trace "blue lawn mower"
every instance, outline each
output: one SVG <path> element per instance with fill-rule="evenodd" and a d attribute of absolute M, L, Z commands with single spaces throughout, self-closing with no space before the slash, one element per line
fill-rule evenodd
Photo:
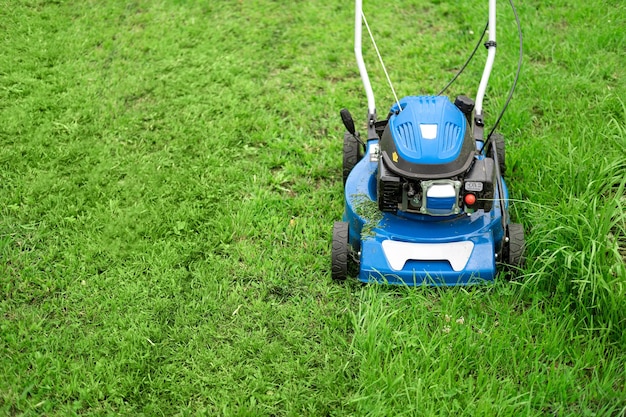
<path fill-rule="evenodd" d="M 493 127 L 487 134 L 483 114 L 483 102 L 496 51 L 495 28 L 496 0 L 489 0 L 489 19 L 482 36 L 488 31 L 487 59 L 475 101 L 466 96 L 457 96 L 454 102 L 442 94 L 456 77 L 437 96 L 409 96 L 398 100 L 392 105 L 385 120 L 377 120 L 374 96 L 361 51 L 362 22 L 370 32 L 362 10 L 362 0 L 356 0 L 355 27 L 355 56 L 368 101 L 367 136 L 365 142 L 356 130 L 353 119 L 348 110 L 341 110 L 341 117 L 346 130 L 343 145 L 343 174 L 345 201 L 343 221 L 334 223 L 332 241 L 332 278 L 339 281 L 355 274 L 359 281 L 407 285 L 440 285 L 447 286 L 475 284 L 495 280 L 499 266 L 515 271 L 523 266 L 525 242 L 523 225 L 509 222 L 509 195 L 503 176 L 505 172 L 505 145 L 503 136 L 494 132 L 512 96 L 520 70 L 522 42 L 518 16 L 510 1 L 519 30 L 520 52 L 516 76 L 505 105 Z M 473 57 L 476 48 L 457 76 Z M 383 70 L 388 74 L 378 53 Z"/>

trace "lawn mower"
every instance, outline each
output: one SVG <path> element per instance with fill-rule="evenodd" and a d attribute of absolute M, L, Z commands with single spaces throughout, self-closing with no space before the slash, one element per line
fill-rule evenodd
<path fill-rule="evenodd" d="M 522 40 L 519 20 L 514 5 L 510 2 L 518 27 L 520 52 L 516 75 L 504 107 L 490 131 L 484 126 L 483 101 L 496 53 L 496 0 L 489 0 L 489 18 L 482 35 L 488 34 L 486 62 L 475 100 L 463 95 L 457 96 L 453 102 L 442 94 L 468 64 L 482 41 L 482 36 L 468 60 L 448 86 L 437 95 L 397 98 L 362 9 L 362 0 L 355 0 L 355 55 L 368 103 L 366 141 L 356 129 L 353 118 L 347 109 L 342 109 L 340 115 L 346 129 L 343 145 L 343 175 L 345 202 L 343 221 L 333 224 L 331 278 L 339 281 L 355 275 L 359 281 L 415 286 L 422 285 L 454 286 L 493 281 L 499 269 L 519 270 L 524 264 L 524 230 L 521 224 L 511 223 L 509 217 L 509 195 L 503 176 L 505 172 L 505 141 L 495 130 L 512 96 L 519 74 L 522 53 Z M 375 101 L 361 49 L 363 22 L 368 31 L 396 101 L 391 107 L 385 120 L 377 120 Z"/>

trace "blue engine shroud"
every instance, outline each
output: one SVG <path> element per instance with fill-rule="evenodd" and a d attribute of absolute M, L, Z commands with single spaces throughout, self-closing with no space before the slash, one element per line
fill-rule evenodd
<path fill-rule="evenodd" d="M 390 127 L 399 156 L 411 164 L 437 165 L 450 163 L 457 159 L 464 143 L 467 125 L 465 117 L 445 96 L 411 96 L 403 98 L 400 103 L 404 111 L 396 115 L 398 104 L 394 104 L 391 109 L 392 115 L 389 120 Z"/>
<path fill-rule="evenodd" d="M 503 226 L 500 202 L 504 201 L 506 214 L 508 207 L 508 191 L 502 179 L 502 200 L 496 190 L 492 207 L 487 211 L 481 209 L 473 212 L 461 210 L 456 214 L 442 216 L 399 210 L 395 213 L 380 211 L 378 205 L 377 176 L 380 159 L 384 157 L 379 138 L 369 138 L 365 155 L 354 167 L 345 182 L 345 208 L 343 220 L 349 224 L 349 244 L 359 264 L 358 279 L 363 282 L 380 282 L 405 285 L 443 285 L 448 286 L 473 284 L 493 280 L 496 275 L 496 255 L 502 246 L 505 233 Z M 410 97 L 401 100 L 400 104 L 404 110 L 396 115 L 397 105 L 393 106 L 388 124 L 390 129 L 412 122 L 414 131 L 406 136 L 394 135 L 394 141 L 399 155 L 386 157 L 398 160 L 398 156 L 416 167 L 449 163 L 462 152 L 463 142 L 467 143 L 464 115 L 443 96 L 429 101 L 432 97 Z M 482 159 L 474 150 L 478 150 L 482 144 L 473 140 L 472 158 Z M 430 113 L 419 110 L 432 109 Z M 418 125 L 430 125 L 424 129 Z M 448 104 L 441 104 L 443 99 Z"/>

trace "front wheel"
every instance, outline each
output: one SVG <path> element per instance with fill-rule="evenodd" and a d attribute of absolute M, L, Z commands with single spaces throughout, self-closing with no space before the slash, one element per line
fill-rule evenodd
<path fill-rule="evenodd" d="M 349 235 L 349 224 L 346 222 L 335 222 L 333 226 L 331 257 L 331 276 L 334 281 L 344 281 L 347 277 L 348 273 Z"/>

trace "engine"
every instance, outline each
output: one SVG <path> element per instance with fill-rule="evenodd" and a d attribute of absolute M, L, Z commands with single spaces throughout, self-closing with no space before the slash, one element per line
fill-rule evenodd
<path fill-rule="evenodd" d="M 448 216 L 480 210 L 490 211 L 493 205 L 495 178 L 496 172 L 493 159 L 479 154 L 469 123 L 473 106 L 462 100 L 453 104 L 445 96 L 412 96 L 403 98 L 400 102 L 391 108 L 389 119 L 380 134 L 380 154 L 377 178 L 378 204 L 381 211 L 394 213 L 398 210 L 435 216 Z"/>

